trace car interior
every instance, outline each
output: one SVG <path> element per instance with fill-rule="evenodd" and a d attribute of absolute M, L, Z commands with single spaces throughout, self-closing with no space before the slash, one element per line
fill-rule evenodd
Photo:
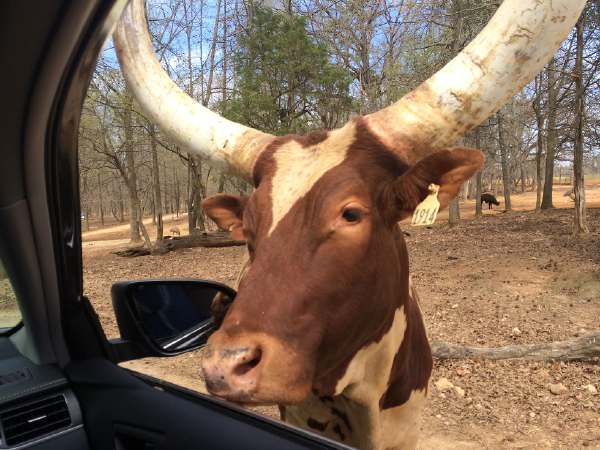
<path fill-rule="evenodd" d="M 174 355 L 202 347 L 213 329 L 208 306 L 216 294 L 235 297 L 235 293 L 221 284 L 194 280 L 161 280 L 119 283 L 112 288 L 112 298 L 122 338 L 108 341 L 88 299 L 83 294 L 77 138 L 79 121 L 85 93 L 98 58 L 127 0 L 3 0 L 0 4 L 0 250 L 2 288 L 0 301 L 16 301 L 18 307 L 0 317 L 0 449 L 236 449 L 337 449 L 350 447 L 199 393 L 121 368 L 118 363 L 138 358 Z M 172 298 L 188 298 L 185 309 L 172 308 Z"/>

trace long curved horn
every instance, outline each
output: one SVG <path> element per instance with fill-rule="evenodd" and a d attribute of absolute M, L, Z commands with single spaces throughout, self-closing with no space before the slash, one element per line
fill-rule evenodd
<path fill-rule="evenodd" d="M 145 18 L 143 0 L 132 0 L 122 14 L 113 37 L 118 58 L 127 83 L 145 114 L 171 139 L 191 153 L 197 154 L 213 167 L 232 174 L 253 185 L 252 170 L 259 153 L 274 136 L 240 125 L 225 119 L 199 104 L 182 91 L 169 77 L 160 65 L 151 43 Z"/>
<path fill-rule="evenodd" d="M 566 38 L 578 19 L 585 5 L 586 0 L 505 0 L 483 31 L 458 55 L 436 74 L 394 104 L 366 117 L 374 132 L 406 162 L 412 165 L 432 151 L 450 145 L 495 112 L 528 83 L 550 59 Z"/>

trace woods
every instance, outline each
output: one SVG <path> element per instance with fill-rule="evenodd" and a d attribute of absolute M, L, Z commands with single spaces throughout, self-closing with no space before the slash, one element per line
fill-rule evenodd
<path fill-rule="evenodd" d="M 467 364 L 487 364 L 484 359 L 533 359 L 566 361 L 595 358 L 598 354 L 597 333 L 579 338 L 591 326 L 584 315 L 595 309 L 596 295 L 571 300 L 579 289 L 563 287 L 550 298 L 542 294 L 543 289 L 559 290 L 557 279 L 585 276 L 570 274 L 569 269 L 593 270 L 595 254 L 589 259 L 582 247 L 594 242 L 588 232 L 584 192 L 595 188 L 585 181 L 596 174 L 595 115 L 586 105 L 593 101 L 595 80 L 594 13 L 592 4 L 545 69 L 498 111 L 473 102 L 472 110 L 487 111 L 478 121 L 449 120 L 446 146 L 459 137 L 447 138 L 478 124 L 483 117 L 491 116 L 456 143 L 482 149 L 489 158 L 477 175 L 483 160 L 478 152 L 461 148 L 451 153 L 476 152 L 480 162 L 454 185 L 452 199 L 461 188 L 460 197 L 477 200 L 478 219 L 466 221 L 463 229 L 432 227 L 405 235 L 412 247 L 412 277 L 427 294 L 423 316 L 430 332 L 422 341 L 439 336 L 444 341 L 433 346 L 434 357 L 461 359 L 460 376 L 469 373 Z M 178 55 L 158 51 L 162 64 L 183 91 L 222 116 L 276 136 L 341 126 L 354 116 L 374 111 L 382 124 L 392 115 L 398 123 L 389 135 L 394 139 L 405 124 L 387 107 L 457 53 L 485 23 L 498 5 L 485 2 L 454 1 L 447 3 L 392 4 L 344 3 L 345 11 L 332 4 L 242 4 L 238 11 L 246 16 L 227 16 L 235 4 L 220 1 L 215 5 L 184 3 L 182 32 L 166 44 L 156 40 L 155 48 L 180 48 Z M 223 249 L 185 248 L 204 245 L 198 240 L 216 229 L 199 208 L 201 200 L 217 191 L 250 195 L 248 184 L 260 185 L 252 200 L 292 191 L 300 175 L 293 174 L 287 185 L 271 184 L 250 161 L 237 179 L 208 167 L 186 152 L 195 152 L 222 171 L 228 167 L 213 156 L 240 136 L 230 132 L 224 120 L 221 136 L 207 124 L 199 134 L 209 135 L 207 147 L 200 150 L 175 136 L 178 123 L 186 120 L 176 107 L 168 111 L 176 120 L 158 125 L 180 144 L 175 145 L 159 130 L 155 130 L 123 91 L 115 102 L 123 111 L 109 115 L 122 127 L 106 133 L 113 136 L 103 156 L 111 163 L 95 174 L 99 190 L 106 173 L 115 173 L 114 182 L 124 185 L 129 196 L 122 221 L 128 215 L 132 243 L 142 234 L 146 242 L 125 250 L 123 256 L 152 255 L 127 266 L 134 268 L 150 260 L 149 274 L 165 277 L 164 269 L 178 276 L 187 268 L 199 267 L 193 276 L 207 276 L 202 262 L 213 268 L 231 260 L 232 253 L 216 253 Z M 151 243 L 142 217 L 153 217 L 158 230 L 163 214 L 177 215 L 186 212 L 190 236 L 171 237 Z M 564 201 L 578 204 L 569 226 L 568 239 L 557 223 L 559 211 L 540 212 L 553 209 L 552 193 L 557 183 L 573 188 Z M 405 146 L 409 149 L 435 147 L 436 128 L 423 120 L 422 132 Z M 453 86 L 446 97 L 423 96 L 430 104 L 471 104 Z M 474 206 L 472 202 L 455 200 L 449 210 L 448 227 L 461 226 L 461 209 Z M 491 83 L 470 89 L 475 92 L 494 92 L 500 106 L 517 90 L 495 89 Z M 282 268 L 310 258 L 287 253 L 280 242 L 274 252 L 286 254 Z M 327 170 L 326 164 L 303 165 L 306 152 L 292 163 L 310 173 Z M 224 230 L 239 230 L 243 199 L 231 222 L 219 221 Z M 480 198 L 487 200 L 510 214 L 483 214 Z M 564 253 L 554 248 L 558 242 L 580 253 L 563 265 Z M 395 262 L 383 248 L 366 264 Z M 537 210 L 523 214 L 521 198 L 535 199 L 537 193 Z M 194 20 L 201 24 L 207 37 L 195 47 Z M 285 238 L 295 242 L 296 225 L 307 227 L 298 220 L 285 230 Z M 168 179 L 174 188 L 176 210 L 167 204 Z M 92 117 L 98 120 L 108 107 L 91 104 Z M 223 119 L 210 113 L 199 115 L 212 124 Z M 270 282 L 285 292 L 291 290 L 275 276 Z M 107 197 L 99 192 L 93 199 L 100 203 L 99 217 Z M 573 14 L 558 44 L 575 22 L 580 13 Z M 153 28 L 164 29 L 164 23 L 149 16 Z M 178 4 L 169 13 L 162 4 L 160 10 L 176 19 Z M 239 158 L 237 154 L 223 150 L 223 160 Z M 147 105 L 138 88 L 132 88 L 141 105 Z M 130 87 L 138 83 L 123 66 Z M 532 78 L 541 67 L 541 62 L 522 80 Z M 275 225 L 280 219 L 274 206 L 271 220 Z M 118 37 L 115 44 L 123 61 L 123 51 Z M 510 56 L 500 52 L 500 62 L 512 60 Z M 136 17 L 144 17 L 140 1 Z M 469 79 L 463 86 L 473 86 L 478 81 Z M 574 306 L 580 316 L 573 324 Z M 549 51 L 537 61 L 548 61 Z M 319 140 L 310 147 L 319 152 Z M 400 272 L 408 283 L 408 270 Z M 161 168 L 171 161 L 171 171 Z M 167 256 L 169 249 L 182 250 Z M 176 225 L 170 233 L 180 235 Z M 589 201 L 598 201 L 592 191 Z M 597 207 L 589 215 L 597 218 Z M 354 222 L 354 214 L 343 220 Z M 167 27 L 172 33 L 174 18 Z M 541 229 L 543 220 L 550 231 Z M 144 107 L 149 116 L 156 113 Z"/>
<path fill-rule="evenodd" d="M 277 135 L 337 128 L 356 115 L 370 113 L 394 102 L 440 68 L 475 37 L 497 9 L 497 2 L 481 0 L 371 2 L 351 0 L 342 2 L 312 1 L 259 2 L 185 0 L 177 2 L 147 2 L 147 12 L 155 49 L 163 67 L 180 88 L 198 102 L 236 122 Z M 587 177 L 600 177 L 599 169 L 597 104 L 598 100 L 598 2 L 589 2 L 575 29 L 546 67 L 503 108 L 456 143 L 484 150 L 487 160 L 479 175 L 464 186 L 460 197 L 474 199 L 478 194 L 477 179 L 481 179 L 481 190 L 503 199 L 503 209 L 511 211 L 510 196 L 537 189 L 539 210 L 552 209 L 553 182 L 567 180 L 575 189 L 574 233 L 587 233 L 584 182 Z M 110 216 L 121 222 L 129 221 L 131 244 L 141 243 L 144 232 L 141 217 L 150 217 L 157 228 L 157 243 L 162 239 L 162 215 L 188 213 L 189 230 L 215 230 L 200 208 L 201 199 L 220 191 L 249 196 L 250 188 L 245 182 L 211 168 L 168 140 L 140 111 L 125 85 L 110 41 L 97 67 L 86 98 L 80 131 L 80 187 L 84 229 L 89 229 L 88 219 Z M 458 203 L 451 204 L 449 226 L 460 224 Z"/>

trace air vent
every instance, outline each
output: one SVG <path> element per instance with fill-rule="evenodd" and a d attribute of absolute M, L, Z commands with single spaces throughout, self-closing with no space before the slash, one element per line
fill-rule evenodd
<path fill-rule="evenodd" d="M 23 368 L 13 372 L 8 373 L 0 374 L 0 386 L 20 381 L 26 380 L 32 378 L 30 373 L 27 368 Z"/>
<path fill-rule="evenodd" d="M 18 444 L 69 426 L 71 421 L 65 399 L 63 395 L 59 395 L 54 397 L 46 399 L 7 411 L 0 414 L 0 421 L 2 425 L 5 443 L 10 446 Z"/>

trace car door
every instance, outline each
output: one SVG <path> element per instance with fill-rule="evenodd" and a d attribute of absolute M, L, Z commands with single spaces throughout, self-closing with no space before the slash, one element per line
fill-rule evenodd
<path fill-rule="evenodd" d="M 59 396 L 68 409 L 69 427 L 51 431 L 41 428 L 18 448 L 171 449 L 204 448 L 283 449 L 309 448 L 318 449 L 348 448 L 340 444 L 211 398 L 150 377 L 123 369 L 111 361 L 111 344 L 106 339 L 93 309 L 82 293 L 82 269 L 77 150 L 78 125 L 85 92 L 98 56 L 126 2 L 122 0 L 4 0 L 0 5 L 0 147 L 3 153 L 0 168 L 0 253 L 15 291 L 23 321 L 0 337 L 0 373 L 9 362 L 28 366 L 31 377 L 16 381 L 10 392 L 0 385 L 0 414 L 3 407 L 18 400 L 13 409 L 34 405 L 61 390 Z M 28 426 L 46 420 L 45 414 L 28 418 Z M 0 429 L 5 437 L 6 427 L 0 416 Z M 0 448 L 12 448 L 6 440 L 0 443 Z"/>

